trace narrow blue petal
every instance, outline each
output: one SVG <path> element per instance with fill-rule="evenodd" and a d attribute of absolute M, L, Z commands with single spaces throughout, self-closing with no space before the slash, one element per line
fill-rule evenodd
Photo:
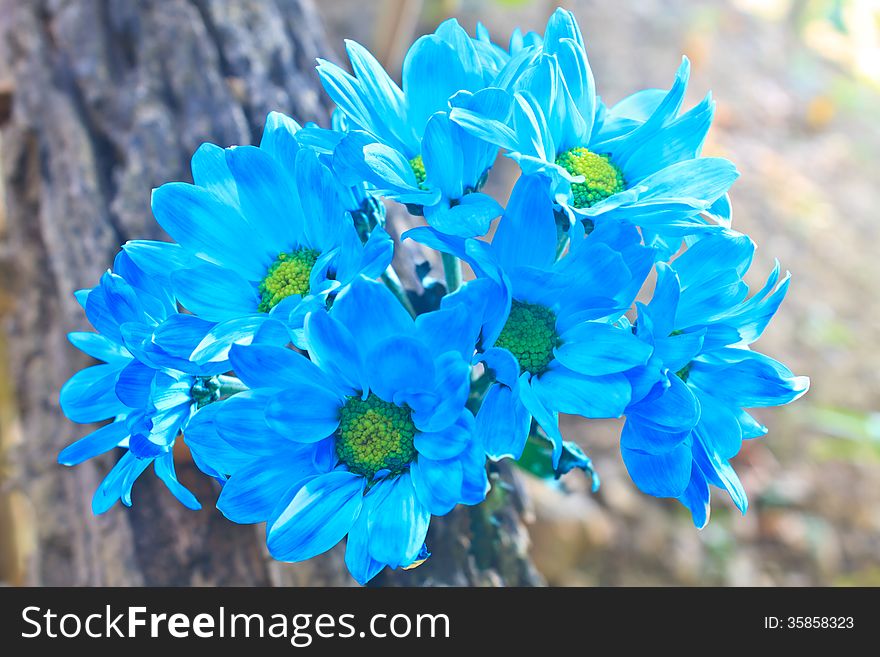
<path fill-rule="evenodd" d="M 676 372 L 682 369 L 696 357 L 704 348 L 707 332 L 705 328 L 701 330 L 676 334 L 656 342 L 654 352 L 654 356 L 662 361 L 663 365 L 671 371 Z"/>
<path fill-rule="evenodd" d="M 480 319 L 463 304 L 457 304 L 419 315 L 415 321 L 416 333 L 427 346 L 435 357 L 450 351 L 455 351 L 464 359 L 470 359 L 473 354 L 480 327 Z"/>
<path fill-rule="evenodd" d="M 496 383 L 492 385 L 484 398 L 476 419 L 477 430 L 479 438 L 490 458 L 497 460 L 504 458 L 518 459 L 521 455 L 528 438 L 531 420 L 531 415 L 521 401 L 518 394 L 508 386 Z"/>
<path fill-rule="evenodd" d="M 322 309 L 308 315 L 305 322 L 305 341 L 312 361 L 331 376 L 341 388 L 350 394 L 368 389 L 360 348 L 348 328 Z"/>
<path fill-rule="evenodd" d="M 448 98 L 460 90 L 476 90 L 476 86 L 469 78 L 462 64 L 461 59 L 452 46 L 436 35 L 425 35 L 416 40 L 409 50 L 403 64 L 402 80 L 408 103 L 408 120 L 420 133 L 428 122 L 429 117 L 436 112 L 447 108 Z"/>
<path fill-rule="evenodd" d="M 500 215 L 504 209 L 491 197 L 482 193 L 469 193 L 464 196 L 456 203 L 450 206 L 430 206 L 425 208 L 425 217 L 429 224 L 440 232 L 460 237 L 476 237 L 485 235 L 488 231 L 492 220 Z"/>
<path fill-rule="evenodd" d="M 708 439 L 695 430 L 696 438 L 693 449 L 694 465 L 699 467 L 709 482 L 726 490 L 741 513 L 745 514 L 748 507 L 748 499 L 740 480 L 730 463 L 718 453 Z"/>
<path fill-rule="evenodd" d="M 601 376 L 588 376 L 573 371 L 554 361 L 548 370 L 531 381 L 535 392 L 545 406 L 559 412 L 576 414 L 589 418 L 608 418 L 621 416 L 631 397 L 631 390 L 629 382 L 623 374 L 612 374 Z"/>
<path fill-rule="evenodd" d="M 670 451 L 658 454 L 649 454 L 645 452 L 625 448 L 621 448 L 623 459 L 631 478 L 641 491 L 647 494 L 659 497 L 679 497 L 684 493 L 690 481 L 693 462 L 690 447 L 683 442 Z"/>
<path fill-rule="evenodd" d="M 255 313 L 247 316 L 226 320 L 215 325 L 207 331 L 192 352 L 190 358 L 194 361 L 201 364 L 224 361 L 228 359 L 230 350 L 233 345 L 247 346 L 254 342 L 267 323 L 277 321 L 265 313 Z M 285 344 L 289 341 L 289 337 L 285 331 L 281 330 L 276 335 L 283 335 Z"/>
<path fill-rule="evenodd" d="M 410 403 L 413 410 L 412 418 L 415 425 L 420 431 L 429 432 L 441 431 L 460 419 L 470 392 L 470 365 L 455 352 L 448 352 L 435 359 L 433 368 L 436 373 L 432 392 L 425 396 L 425 403 Z"/>
<path fill-rule="evenodd" d="M 147 240 L 131 240 L 122 245 L 122 249 L 142 272 L 148 277 L 160 280 L 166 280 L 171 271 L 189 266 L 191 266 L 193 260 L 191 255 L 177 243 Z"/>
<path fill-rule="evenodd" d="M 660 454 L 667 453 L 683 443 L 690 436 L 690 431 L 676 432 L 664 431 L 647 425 L 636 418 L 628 418 L 621 433 L 621 447 L 651 454 Z"/>
<path fill-rule="evenodd" d="M 185 427 L 184 432 L 184 441 L 189 448 L 198 467 L 209 476 L 223 478 L 234 473 L 254 460 L 254 455 L 236 449 L 220 436 L 215 425 L 215 416 L 224 405 L 220 403 L 214 403 L 199 409 Z"/>
<path fill-rule="evenodd" d="M 272 512 L 267 523 L 267 545 L 272 556 L 281 561 L 303 561 L 329 550 L 345 536 L 354 523 L 362 508 L 363 492 L 366 481 L 363 477 L 344 471 L 335 471 L 312 478 L 306 482 L 290 500 L 283 499 Z"/>
<path fill-rule="evenodd" d="M 276 456 L 280 453 L 297 449 L 297 444 L 291 440 L 289 434 L 276 432 L 268 423 L 266 415 L 268 405 L 275 397 L 277 390 L 269 389 L 243 391 L 222 402 L 216 403 L 219 408 L 214 412 L 213 425 L 220 437 L 236 450 L 255 456 Z"/>
<path fill-rule="evenodd" d="M 702 356 L 691 364 L 688 382 L 710 393 L 718 400 L 746 408 L 772 406 L 787 404 L 803 395 L 809 389 L 809 378 L 801 376 L 796 376 L 784 365 L 762 354 L 742 349 L 727 348 L 712 352 L 711 356 Z"/>
<path fill-rule="evenodd" d="M 652 352 L 651 346 L 638 339 L 630 330 L 616 327 L 610 324 L 597 322 L 585 322 L 568 329 L 561 336 L 562 344 L 554 349 L 555 358 L 567 368 L 579 373 L 592 376 L 599 376 L 623 371 L 646 363 Z"/>
<path fill-rule="evenodd" d="M 156 374 L 156 370 L 137 361 L 132 361 L 120 371 L 116 384 L 115 390 L 117 398 L 128 407 L 135 408 L 143 408 L 149 404 L 152 383 Z"/>
<path fill-rule="evenodd" d="M 555 49 L 563 39 L 570 39 L 583 49 L 584 45 L 583 38 L 579 27 L 577 21 L 572 12 L 561 8 L 557 8 L 552 15 L 547 24 L 543 40 L 547 52 L 555 52 Z"/>
<path fill-rule="evenodd" d="M 692 469 L 690 482 L 684 492 L 678 499 L 683 504 L 691 511 L 692 517 L 694 524 L 698 529 L 702 529 L 708 523 L 710 511 L 710 489 L 705 477 L 699 467 L 693 467 Z"/>
<path fill-rule="evenodd" d="M 60 402 L 62 410 L 71 421 L 84 423 L 100 421 L 127 411 L 125 405 L 116 397 L 115 388 L 120 368 L 114 365 L 105 364 L 90 367 L 79 371 L 65 383 L 60 392 Z"/>
<path fill-rule="evenodd" d="M 69 341 L 77 348 L 93 358 L 107 362 L 116 362 L 122 360 L 127 360 L 131 358 L 130 353 L 120 344 L 115 342 L 104 336 L 97 333 L 85 332 L 70 332 L 68 336 Z"/>
<path fill-rule="evenodd" d="M 262 279 L 277 253 L 272 253 L 259 244 L 255 232 L 238 210 L 207 190 L 183 183 L 168 183 L 152 191 L 152 207 L 155 218 L 168 234 L 192 254 L 208 261 L 236 270 L 249 280 L 257 281 Z"/>
<path fill-rule="evenodd" d="M 313 456 L 314 450 L 310 445 L 278 457 L 266 457 L 258 459 L 240 469 L 225 483 L 217 502 L 217 508 L 231 521 L 243 524 L 263 522 L 269 519 L 273 510 L 288 491 L 292 489 L 291 495 L 298 491 L 298 485 L 319 473 L 315 465 Z"/>
<path fill-rule="evenodd" d="M 734 165 L 726 159 L 713 157 L 702 157 L 702 158 L 687 160 L 670 165 L 639 181 L 639 187 L 645 190 L 639 194 L 639 203 L 663 199 L 693 199 L 699 201 L 706 208 L 726 192 L 739 175 Z"/>
<path fill-rule="evenodd" d="M 336 299 L 330 312 L 330 316 L 341 322 L 351 333 L 365 351 L 372 349 L 386 338 L 396 334 L 406 335 L 412 331 L 413 321 L 411 317 L 390 291 L 382 284 L 361 278 L 353 281 Z"/>
<path fill-rule="evenodd" d="M 102 274 L 100 285 L 92 289 L 88 296 L 85 307 L 86 316 L 97 331 L 115 342 L 122 343 L 120 326 L 125 323 L 147 323 L 149 319 L 145 316 L 143 305 L 139 300 L 137 291 L 122 278 L 109 272 Z"/>
<path fill-rule="evenodd" d="M 386 401 L 392 401 L 398 391 L 419 392 L 432 392 L 435 384 L 435 370 L 434 361 L 428 348 L 418 339 L 407 337 L 392 337 L 377 344 L 367 354 L 365 360 L 365 369 L 370 390 Z"/>
<path fill-rule="evenodd" d="M 307 246 L 322 252 L 329 250 L 339 243 L 341 230 L 345 227 L 346 211 L 341 200 L 338 185 L 333 175 L 328 168 L 319 162 L 317 154 L 310 149 L 304 149 L 299 152 L 296 162 L 296 172 L 297 184 L 304 214 L 308 219 L 303 225 L 304 242 Z"/>
<path fill-rule="evenodd" d="M 493 347 L 478 355 L 478 361 L 483 363 L 492 373 L 495 380 L 509 387 L 514 387 L 520 375 L 520 369 L 519 364 L 511 352 L 506 349 Z"/>
<path fill-rule="evenodd" d="M 256 287 L 233 270 L 206 263 L 189 269 L 179 270 L 173 273 L 171 278 L 175 294 L 183 307 L 203 319 L 214 322 L 218 322 L 256 312 L 260 302 Z"/>
<path fill-rule="evenodd" d="M 414 488 L 419 499 L 432 515 L 444 515 L 453 509 L 460 499 L 464 475 L 463 467 L 461 461 L 457 459 L 441 460 L 434 460 L 421 455 L 412 465 L 410 471 Z"/>
<path fill-rule="evenodd" d="M 709 452 L 716 453 L 723 460 L 731 459 L 739 453 L 742 445 L 742 430 L 738 418 L 738 408 L 731 408 L 715 399 L 711 394 L 695 388 L 694 392 L 699 401 L 700 407 L 700 414 L 699 421 L 693 429 Z"/>
<path fill-rule="evenodd" d="M 348 535 L 345 554 L 345 563 L 351 575 L 359 584 L 364 585 L 374 577 L 384 568 L 385 564 L 375 560 L 369 555 L 369 531 L 368 516 L 371 508 L 377 498 L 376 488 L 374 488 L 364 496 L 363 506 L 354 524 L 351 528 Z"/>
<path fill-rule="evenodd" d="M 713 118 L 715 106 L 710 93 L 700 104 L 681 116 L 640 144 L 638 149 L 625 161 L 617 162 L 624 172 L 628 185 L 636 184 L 646 177 L 667 166 L 698 157 Z"/>
<path fill-rule="evenodd" d="M 185 506 L 190 509 L 195 510 L 201 509 L 201 505 L 191 491 L 190 491 L 178 481 L 174 467 L 173 454 L 169 452 L 164 455 L 156 459 L 153 463 L 155 473 L 163 482 L 171 493 Z"/>
<path fill-rule="evenodd" d="M 63 465 L 70 466 L 76 465 L 96 456 L 104 453 L 117 446 L 130 435 L 126 422 L 122 420 L 113 422 L 98 429 L 73 443 L 60 452 L 58 456 L 58 462 Z"/>
<path fill-rule="evenodd" d="M 265 410 L 265 419 L 269 426 L 279 434 L 295 442 L 312 443 L 319 441 L 333 434 L 339 425 L 339 410 L 342 405 L 342 400 L 335 390 L 320 387 L 311 383 L 301 382 L 285 389 L 272 398 Z"/>
<path fill-rule="evenodd" d="M 301 126 L 293 119 L 279 112 L 273 111 L 267 115 L 259 147 L 274 158 L 284 168 L 292 167 L 299 149 L 298 134 L 301 130 Z"/>
<path fill-rule="evenodd" d="M 421 154 L 425 168 L 427 184 L 438 188 L 447 199 L 460 199 L 464 193 L 464 155 L 456 136 L 456 130 L 446 111 L 437 111 L 430 116 L 424 131 Z"/>
<path fill-rule="evenodd" d="M 526 372 L 520 378 L 515 392 L 518 392 L 520 399 L 528 411 L 539 425 L 545 432 L 553 445 L 552 462 L 554 469 L 558 467 L 562 452 L 564 441 L 558 426 L 558 412 L 555 408 L 546 406 L 532 386 L 534 379 L 530 382 Z"/>
<path fill-rule="evenodd" d="M 304 216 L 298 206 L 291 203 L 297 198 L 295 189 L 291 189 L 289 176 L 285 174 L 280 163 L 273 159 L 270 154 L 254 146 L 247 145 L 226 149 L 226 161 L 235 179 L 245 224 L 262 245 L 262 251 L 272 258 L 299 245 L 303 229 Z"/>
<path fill-rule="evenodd" d="M 242 346 L 234 345 L 230 351 L 230 363 L 237 377 L 250 388 L 284 388 L 304 383 L 334 389 L 335 383 L 316 364 L 304 356 L 288 348 L 269 345 L 258 345 Z"/>
<path fill-rule="evenodd" d="M 369 552 L 373 558 L 393 568 L 410 565 L 418 555 L 424 543 L 430 520 L 430 513 L 419 500 L 414 489 L 410 475 L 407 473 L 381 485 L 388 488 L 388 492 L 370 510 L 368 521 L 370 525 Z"/>
<path fill-rule="evenodd" d="M 419 453 L 430 459 L 437 460 L 445 460 L 458 456 L 465 449 L 473 434 L 474 428 L 473 418 L 469 411 L 465 411 L 459 421 L 440 431 L 434 432 L 418 432 L 414 438 L 414 446 Z"/>
<path fill-rule="evenodd" d="M 517 267 L 531 266 L 545 269 L 556 261 L 557 229 L 551 200 L 546 179 L 538 176 L 523 176 L 516 182 L 506 209 L 493 238 L 492 247 L 502 268 L 510 272 Z"/>
<path fill-rule="evenodd" d="M 151 464 L 151 459 L 139 459 L 130 452 L 126 452 L 104 479 L 95 492 L 92 502 L 93 513 L 100 515 L 108 510 L 120 499 L 130 507 L 131 502 L 130 495 L 132 482 Z"/>
<path fill-rule="evenodd" d="M 463 479 L 461 492 L 460 503 L 468 505 L 475 505 L 480 503 L 484 500 L 490 489 L 486 464 L 486 454 L 481 443 L 476 440 L 471 442 L 465 451 L 459 458 L 463 468 Z"/>
<path fill-rule="evenodd" d="M 235 181 L 226 162 L 225 148 L 209 143 L 204 143 L 194 153 L 191 160 L 191 167 L 194 184 L 206 189 L 231 205 L 238 205 L 239 199 Z"/>

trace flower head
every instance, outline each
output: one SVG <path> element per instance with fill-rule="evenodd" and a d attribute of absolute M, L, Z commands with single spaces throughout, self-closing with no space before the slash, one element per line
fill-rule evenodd
<path fill-rule="evenodd" d="M 449 119 L 450 103 L 481 112 L 491 112 L 504 94 L 498 90 L 485 90 L 497 73 L 500 64 L 493 49 L 480 40 L 472 39 L 453 18 L 440 25 L 434 33 L 420 37 L 409 50 L 404 61 L 402 88 L 395 83 L 371 54 L 357 42 L 345 42 L 353 75 L 326 60 L 319 60 L 318 72 L 327 92 L 347 118 L 349 133 L 339 144 L 334 155 L 334 169 L 343 180 L 366 181 L 380 194 L 404 204 L 442 232 L 463 236 L 483 235 L 488 231 L 490 221 L 501 213 L 501 208 L 492 198 L 479 192 L 496 157 L 497 147 L 467 133 Z"/>
<path fill-rule="evenodd" d="M 346 562 L 355 579 L 365 583 L 386 565 L 395 568 L 412 564 L 422 553 L 430 516 L 446 514 L 458 503 L 477 504 L 488 490 L 483 451 L 474 434 L 474 418 L 466 407 L 470 386 L 470 359 L 478 325 L 463 308 L 446 309 L 411 318 L 384 285 L 357 278 L 336 298 L 330 311 L 315 310 L 306 318 L 305 337 L 310 360 L 292 350 L 265 345 L 233 348 L 229 356 L 237 374 L 251 389 L 211 409 L 210 422 L 186 437 L 196 456 L 212 471 L 229 475 L 217 507 L 235 522 L 267 522 L 267 544 L 274 558 L 298 562 L 325 551 L 348 535 Z"/>
<path fill-rule="evenodd" d="M 194 155 L 192 164 L 194 184 L 167 183 L 154 191 L 152 208 L 158 223 L 177 241 L 184 257 L 169 262 L 151 243 L 128 246 L 129 255 L 144 267 L 170 269 L 174 294 L 183 307 L 207 323 L 203 326 L 192 325 L 193 330 L 203 329 L 193 354 L 180 354 L 197 362 L 222 361 L 233 343 L 247 344 L 255 340 L 284 344 L 300 335 L 304 316 L 310 308 L 320 306 L 327 295 L 361 273 L 377 278 L 390 263 L 393 242 L 378 224 L 363 242 L 346 203 L 353 198 L 322 162 L 321 150 L 301 146 L 297 140 L 299 126 L 285 116 L 273 112 L 268 119 L 260 147 L 244 146 L 225 149 L 206 143 Z"/>
<path fill-rule="evenodd" d="M 448 239 L 427 228 L 414 229 L 407 234 L 422 242 L 468 259 L 479 278 L 444 300 L 444 308 L 460 305 L 484 309 L 478 357 L 492 373 L 494 379 L 476 419 L 490 457 L 520 457 L 528 436 L 531 419 L 535 419 L 554 444 L 553 465 L 558 466 L 565 445 L 557 424 L 560 411 L 595 418 L 620 417 L 630 400 L 630 384 L 624 372 L 645 363 L 651 350 L 617 322 L 633 301 L 653 263 L 652 251 L 640 245 L 639 233 L 632 227 L 616 223 L 597 226 L 590 236 L 573 236 L 568 255 L 557 261 L 557 226 L 550 201 L 543 191 L 547 182 L 536 175 L 518 181 L 491 245 L 480 242 Z"/>
<path fill-rule="evenodd" d="M 63 387 L 60 394 L 61 408 L 70 420 L 83 423 L 114 420 L 64 449 L 57 458 L 61 464 L 72 466 L 119 447 L 126 451 L 95 492 L 92 507 L 95 513 L 106 512 L 118 499 L 130 506 L 132 484 L 151 463 L 157 475 L 183 504 L 194 509 L 200 508 L 198 501 L 176 478 L 172 450 L 176 437 L 201 406 L 219 397 L 221 384 L 215 366 L 198 367 L 169 355 L 152 337 L 157 334 L 167 338 L 176 333 L 180 319 L 173 301 L 163 288 L 161 279 L 145 275 L 123 252 L 117 256 L 114 268 L 117 273 L 105 272 L 98 286 L 78 293 L 77 297 L 98 333 L 76 332 L 68 334 L 70 341 L 83 352 L 103 362 L 79 371 Z M 189 365 L 188 374 L 173 367 L 182 364 Z"/>
<path fill-rule="evenodd" d="M 643 491 L 656 496 L 677 498 L 691 510 L 695 524 L 702 527 L 709 519 L 709 483 L 725 489 L 744 514 L 748 498 L 728 460 L 738 453 L 743 439 L 760 436 L 767 432 L 744 408 L 784 405 L 800 397 L 808 389 L 809 379 L 795 375 L 781 363 L 748 348 L 760 336 L 778 308 L 789 286 L 788 274 L 781 280 L 778 262 L 764 287 L 750 298 L 743 277 L 751 263 L 755 247 L 749 238 L 725 229 L 698 241 L 669 265 L 658 263 L 658 280 L 652 302 L 640 306 L 634 333 L 653 349 L 647 364 L 628 373 L 634 391 L 621 439 L 621 452 L 632 479 Z"/>
<path fill-rule="evenodd" d="M 679 114 L 691 68 L 685 58 L 668 92 L 649 90 L 636 93 L 608 112 L 596 95 L 596 87 L 576 20 L 570 12 L 558 8 L 549 21 L 542 44 L 527 47 L 509 61 L 494 83 L 509 93 L 507 106 L 500 101 L 492 106 L 493 114 L 457 106 L 450 112 L 450 119 L 471 133 L 505 149 L 526 175 L 539 174 L 551 181 L 546 192 L 571 218 L 597 223 L 607 218 L 643 227 L 647 244 L 659 243 L 669 255 L 676 251 L 682 236 L 712 228 L 703 215 L 727 222 L 731 213 L 724 194 L 738 175 L 733 165 L 725 159 L 700 157 L 700 152 L 715 109 L 710 95 L 689 111 Z"/>

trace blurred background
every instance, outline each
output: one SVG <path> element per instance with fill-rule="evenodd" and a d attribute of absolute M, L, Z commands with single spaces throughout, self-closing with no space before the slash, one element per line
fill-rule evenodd
<path fill-rule="evenodd" d="M 719 105 L 704 153 L 734 160 L 742 175 L 733 188 L 734 227 L 755 239 L 759 250 L 748 281 L 759 287 L 777 259 L 794 275 L 786 303 L 756 348 L 812 378 L 812 390 L 793 406 L 755 413 L 770 430 L 766 437 L 746 443 L 734 463 L 752 503 L 745 518 L 715 489 L 709 526 L 697 532 L 684 508 L 640 494 L 628 478 L 618 450 L 619 423 L 563 419 L 564 433 L 584 446 L 603 480 L 599 493 L 590 494 L 587 479 L 574 472 L 557 485 L 524 475 L 528 501 L 525 512 L 533 561 L 548 584 L 562 585 L 880 585 L 880 223 L 878 201 L 880 173 L 880 0 L 591 1 L 570 0 L 566 5 L 580 21 L 600 95 L 609 106 L 640 87 L 669 87 L 683 53 L 693 64 L 687 105 L 697 103 L 709 89 Z M 408 44 L 449 16 L 456 16 L 471 33 L 478 20 L 503 44 L 514 27 L 540 32 L 557 3 L 540 0 L 379 1 L 325 0 L 314 4 L 335 52 L 320 54 L 345 62 L 343 38 L 355 39 L 370 48 L 396 77 Z M 20 528 L 34 512 L 10 486 L 0 489 L 0 551 L 3 580 L 16 582 L 34 537 Z M 0 439 L 5 450 L 28 438 L 16 430 L 13 395 L 0 360 Z M 517 170 L 502 162 L 493 173 L 490 191 L 505 199 Z M 0 314 L 14 306 L 0 291 Z M 4 111 L 3 80 L 0 76 L 0 116 Z"/>

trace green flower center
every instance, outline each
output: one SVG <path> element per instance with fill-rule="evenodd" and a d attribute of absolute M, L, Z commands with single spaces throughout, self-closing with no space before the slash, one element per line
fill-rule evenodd
<path fill-rule="evenodd" d="M 507 349 L 515 356 L 520 366 L 521 373 L 539 374 L 545 371 L 554 357 L 553 352 L 559 341 L 555 328 L 556 316 L 550 309 L 540 305 L 527 303 L 514 300 L 507 320 L 494 346 Z"/>
<path fill-rule="evenodd" d="M 353 472 L 371 479 L 380 470 L 388 470 L 393 474 L 399 474 L 417 457 L 413 441 L 416 429 L 411 417 L 411 410 L 382 400 L 371 393 L 366 400 L 356 397 L 348 398 L 340 413 L 340 423 L 336 433 L 335 447 L 338 458 Z"/>
<path fill-rule="evenodd" d="M 305 295 L 309 290 L 310 274 L 320 254 L 317 250 L 303 248 L 293 252 L 280 254 L 276 260 L 269 268 L 266 276 L 259 285 L 259 292 L 261 299 L 258 309 L 261 312 L 268 312 L 284 299 L 292 295 Z"/>
<path fill-rule="evenodd" d="M 557 156 L 555 163 L 573 175 L 584 176 L 585 181 L 581 183 L 572 183 L 571 188 L 575 208 L 587 208 L 625 189 L 625 183 L 621 170 L 611 162 L 609 156 L 596 154 L 583 147 L 575 147 Z"/>
<path fill-rule="evenodd" d="M 409 161 L 409 162 L 419 187 L 425 190 L 425 184 L 427 176 L 422 156 L 418 155 Z"/>

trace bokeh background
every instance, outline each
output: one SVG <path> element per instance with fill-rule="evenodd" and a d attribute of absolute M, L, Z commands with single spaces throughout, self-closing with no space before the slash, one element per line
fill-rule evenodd
<path fill-rule="evenodd" d="M 756 347 L 813 379 L 810 393 L 792 406 L 755 413 L 770 428 L 767 437 L 748 442 L 734 462 L 752 504 L 745 518 L 716 490 L 709 527 L 697 532 L 683 507 L 639 494 L 628 478 L 617 447 L 620 424 L 563 418 L 565 434 L 585 447 L 603 480 L 599 493 L 591 494 L 586 479 L 575 472 L 556 485 L 524 475 L 529 501 L 527 512 L 532 557 L 548 584 L 560 585 L 880 585 L 880 217 L 878 199 L 880 175 L 880 3 L 876 0 L 592 1 L 571 0 L 565 5 L 575 12 L 583 31 L 599 92 L 608 105 L 643 87 L 668 87 L 683 53 L 694 64 L 687 101 L 692 106 L 710 89 L 719 106 L 704 153 L 731 158 L 743 174 L 732 190 L 735 228 L 752 236 L 759 248 L 748 282 L 759 287 L 778 258 L 794 279 L 783 309 Z M 540 31 L 557 3 L 540 0 L 377 1 L 325 0 L 315 3 L 336 52 L 325 55 L 344 62 L 343 38 L 363 42 L 397 76 L 408 43 L 449 16 L 457 16 L 470 32 L 480 20 L 501 43 L 515 26 Z M 0 580 L 11 581 L 29 547 L 20 526 L 26 516 L 9 490 L 0 489 Z M 13 392 L 3 387 L 3 365 L 0 361 L 0 439 L 8 450 L 14 433 Z M 502 162 L 493 176 L 491 191 L 505 198 L 517 170 Z M 13 306 L 0 291 L 0 313 Z"/>

